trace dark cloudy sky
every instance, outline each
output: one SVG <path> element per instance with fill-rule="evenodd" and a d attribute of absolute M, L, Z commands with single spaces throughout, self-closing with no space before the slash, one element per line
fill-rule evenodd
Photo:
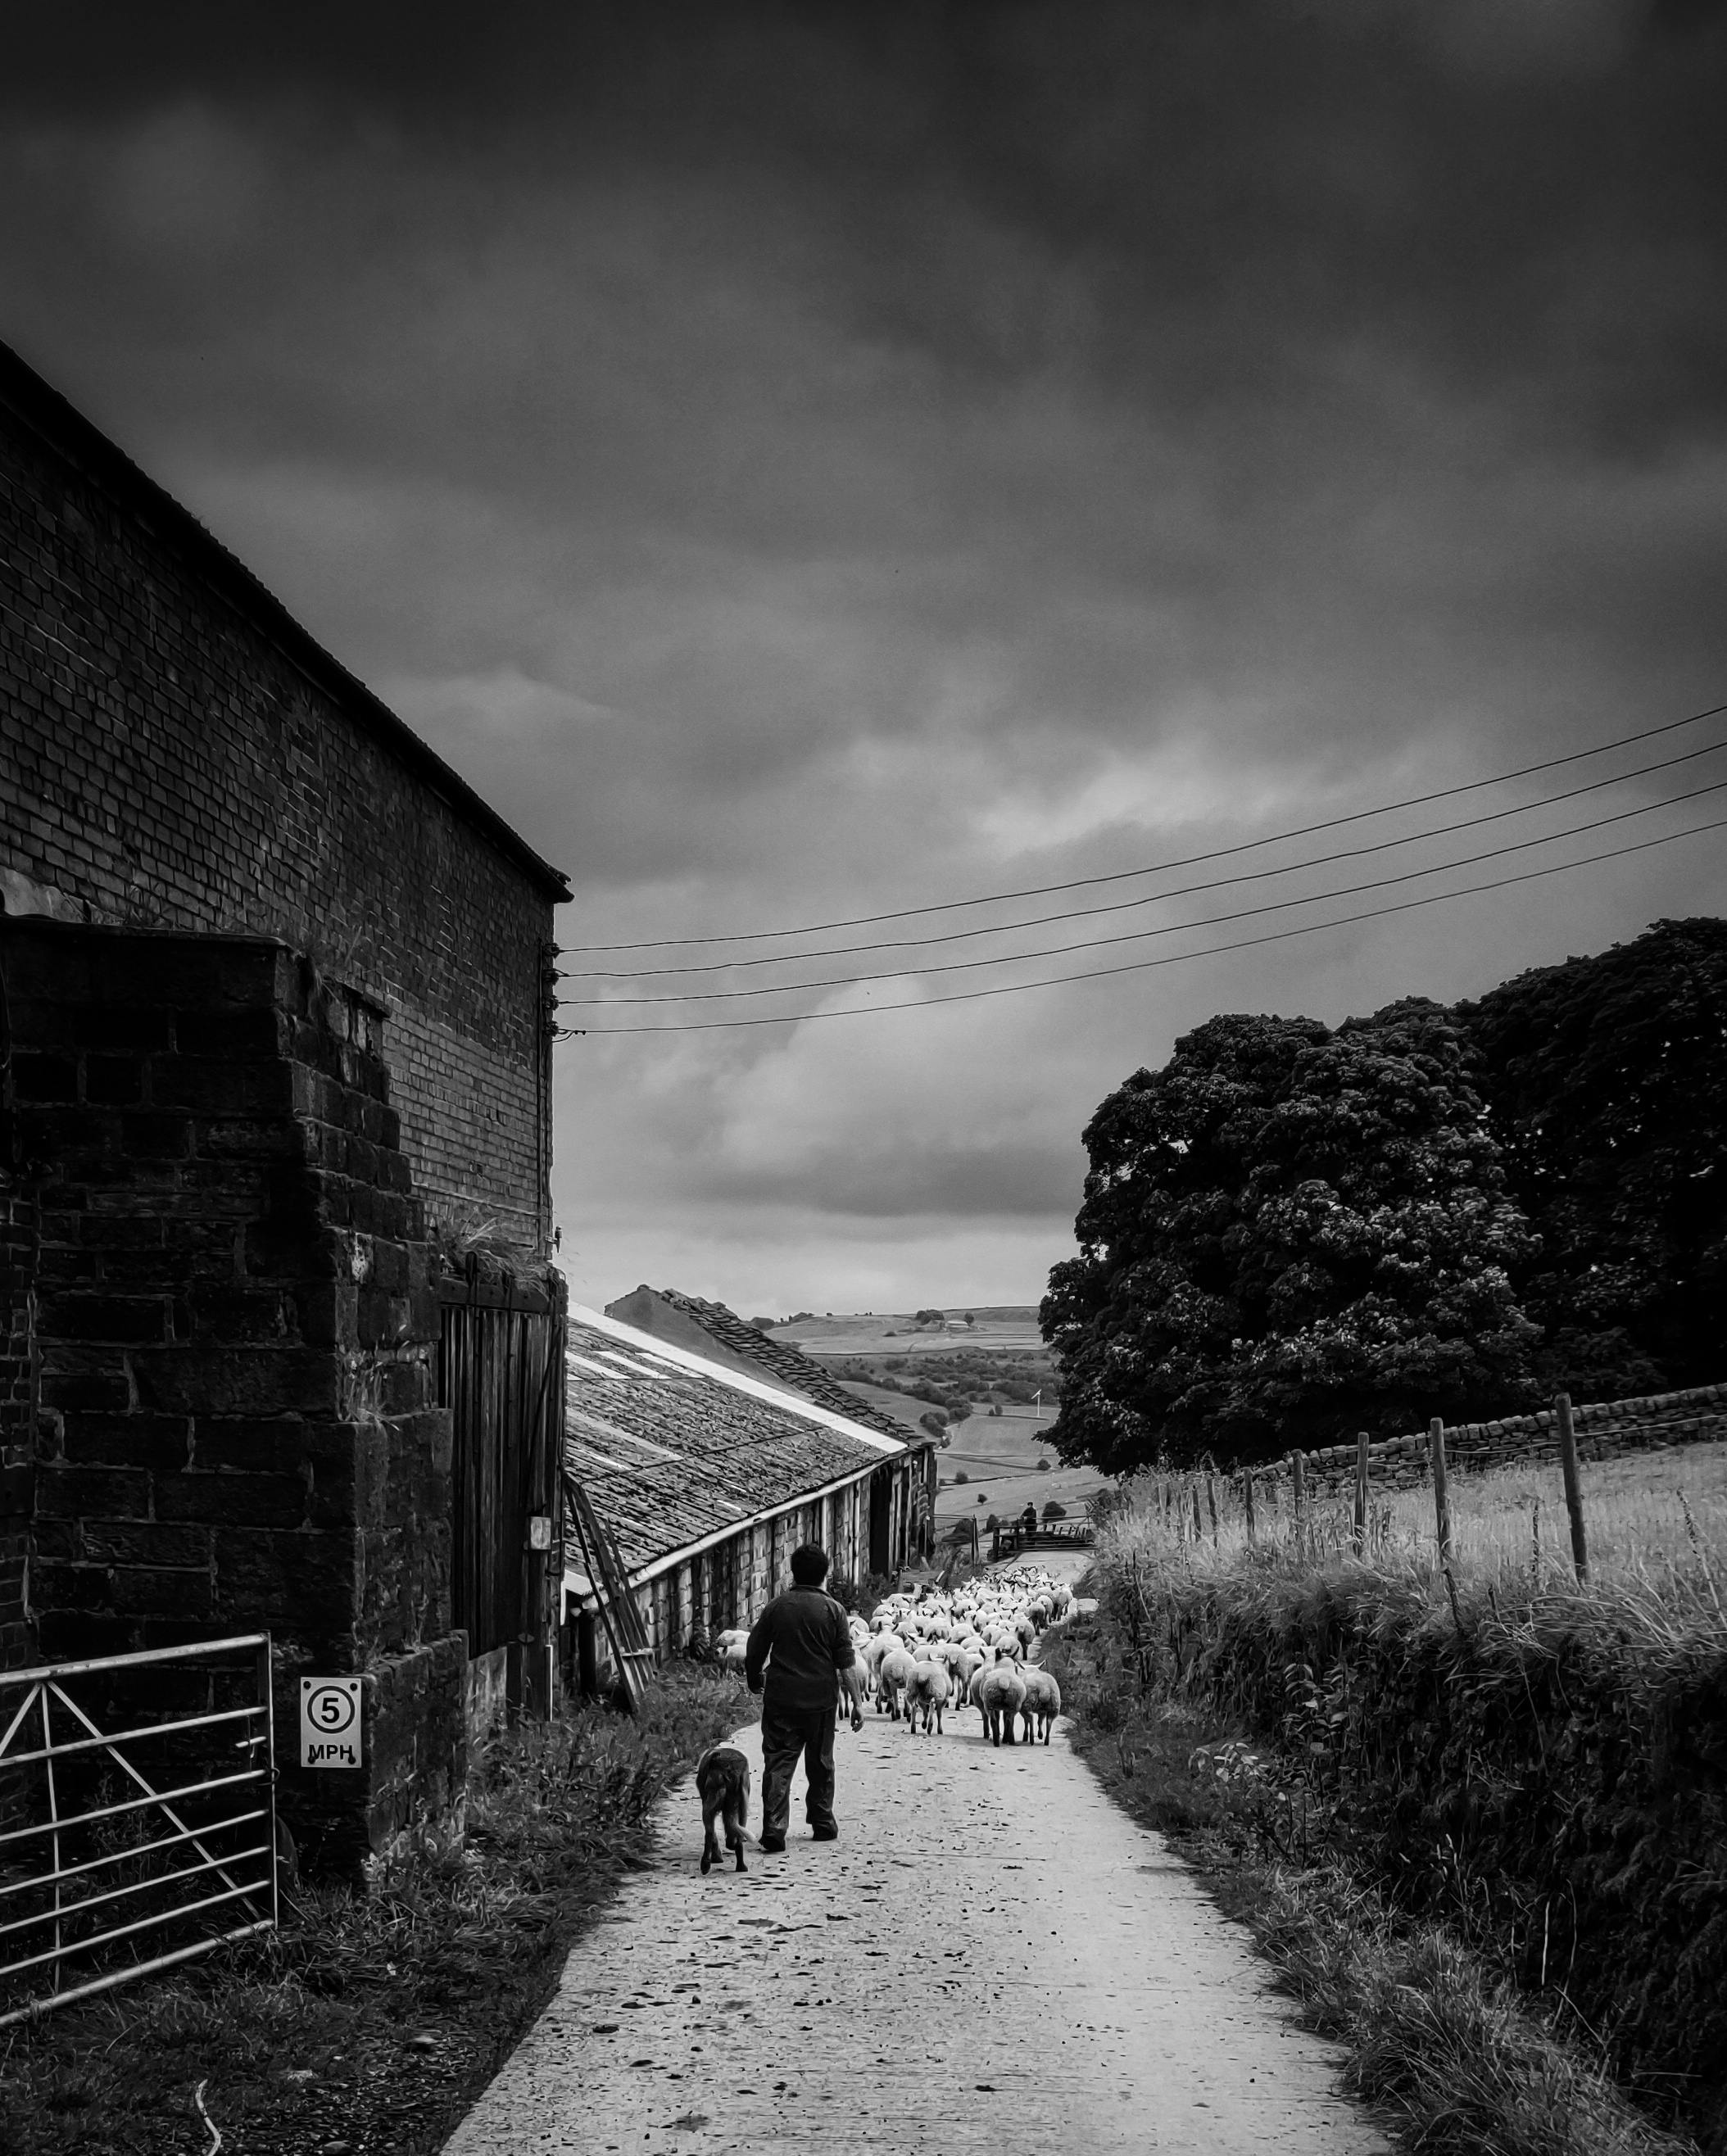
<path fill-rule="evenodd" d="M 0 78 L 0 332 L 146 464 L 573 878 L 566 945 L 775 927 L 1088 876 L 1219 847 L 1595 744 L 1727 700 L 1727 24 L 1699 0 L 1376 0 L 750 8 L 44 8 Z M 1552 879 L 1271 947 L 1016 997 L 776 1028 L 573 1040 L 559 1049 L 558 1204 L 575 1293 L 597 1303 L 647 1278 L 761 1310 L 1031 1299 L 1071 1240 L 1086 1117 L 1106 1091 L 1216 1009 L 1273 1009 L 1334 1019 L 1415 991 L 1448 998 L 1680 913 L 1727 911 L 1727 833 Z M 1727 777 L 1724 754 L 1510 825 L 1514 838 Z M 796 1009 L 893 1002 L 1087 962 L 814 993 Z M 1589 850 L 1724 814 L 1714 796 L 1569 844 Z M 1251 886 L 1152 911 L 1159 923 L 1254 903 Z M 1103 963 L 1252 932 L 1254 923 L 1102 953 Z M 1704 728 L 1571 780 L 1724 737 Z"/>

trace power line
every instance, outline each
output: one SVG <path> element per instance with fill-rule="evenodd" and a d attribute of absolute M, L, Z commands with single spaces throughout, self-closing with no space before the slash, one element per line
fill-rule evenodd
<path fill-rule="evenodd" d="M 1173 869 L 1195 865 L 1398 811 L 1467 794 L 1663 736 L 1727 711 L 1727 702 L 1580 751 L 1534 762 L 1494 776 L 1410 797 L 1228 846 L 1160 863 L 1045 886 L 792 927 L 686 937 L 666 937 L 615 943 L 563 947 L 563 955 L 601 955 L 624 952 L 776 940 L 906 919 L 1099 886 Z"/>
<path fill-rule="evenodd" d="M 1264 881 L 1341 860 L 1361 858 L 1494 823 L 1611 788 L 1651 773 L 1723 752 L 1727 742 L 1714 742 L 1697 749 L 1513 806 L 1356 847 L 1343 848 L 1280 865 L 1245 871 L 1127 899 L 1009 921 L 920 937 L 895 937 L 864 944 L 649 968 L 559 969 L 558 980 L 639 980 L 788 965 L 799 961 L 868 954 L 884 950 L 925 948 L 1131 910 L 1236 884 Z"/>
<path fill-rule="evenodd" d="M 1219 925 L 1397 885 L 1517 854 L 1725 790 L 1727 779 L 1534 838 L 1513 841 L 1450 860 L 1307 895 L 1273 900 L 1234 911 L 1022 952 L 805 981 L 738 988 L 696 990 L 642 996 L 560 998 L 559 1007 L 614 1009 L 696 1001 L 752 999 L 763 997 L 1005 966 L 1054 956 L 1063 956 L 1179 933 L 1197 927 Z"/>
<path fill-rule="evenodd" d="M 1565 862 L 1319 921 L 1306 923 L 1192 952 L 1171 954 L 1024 983 L 1002 984 L 887 1004 L 864 1004 L 848 1009 L 745 1018 L 675 1022 L 670 1024 L 559 1029 L 559 1038 L 620 1036 L 804 1024 L 933 1008 L 939 1004 L 985 999 L 1178 964 L 1440 904 L 1455 899 L 1565 873 L 1575 869 L 1630 855 L 1727 827 L 1727 818 Z"/>

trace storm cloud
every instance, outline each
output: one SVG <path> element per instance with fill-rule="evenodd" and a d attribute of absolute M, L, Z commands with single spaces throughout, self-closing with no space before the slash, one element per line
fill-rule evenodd
<path fill-rule="evenodd" d="M 230 8 L 41 10 L 9 61 L 0 143 L 2 334 L 128 448 L 572 876 L 568 947 L 784 927 L 1085 877 L 1219 847 L 1604 742 L 1727 700 L 1727 145 L 1719 126 L 1727 37 L 1715 7 L 1335 3 L 1307 6 L 295 10 L 291 28 Z M 618 1011 L 572 1005 L 587 1034 L 561 1047 L 557 1199 L 577 1293 L 602 1301 L 645 1277 L 758 1307 L 1031 1298 L 1066 1243 L 1083 1167 L 1078 1133 L 1102 1093 L 1216 1009 L 1363 1010 L 1409 992 L 1448 996 L 1727 899 L 1719 834 L 1514 890 L 1249 952 L 1000 999 L 748 1030 L 602 1038 Z M 924 1001 L 966 981 L 897 974 L 795 1009 Z M 758 1006 L 632 1007 L 642 1024 Z M 1632 783 L 1613 808 L 1667 790 L 1667 777 Z"/>

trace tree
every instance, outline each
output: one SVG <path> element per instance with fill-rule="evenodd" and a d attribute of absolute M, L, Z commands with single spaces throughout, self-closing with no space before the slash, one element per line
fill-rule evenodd
<path fill-rule="evenodd" d="M 916 1323 L 920 1326 L 934 1325 L 945 1325 L 944 1313 L 938 1308 L 924 1308 L 916 1312 L 914 1315 Z"/>
<path fill-rule="evenodd" d="M 1535 1365 L 1545 1384 L 1596 1399 L 1714 1381 L 1724 1369 L 1719 1327 L 1727 1304 L 1727 921 L 1660 921 L 1631 943 L 1520 975 L 1457 1013 L 1479 1056 L 1483 1086 L 1513 1192 L 1540 1240 L 1514 1274 L 1528 1314 L 1547 1329 Z"/>
<path fill-rule="evenodd" d="M 1076 1228 L 1080 1255 L 1055 1267 L 1040 1317 L 1062 1373 L 1061 1407 L 1051 1435 L 1062 1459 L 1126 1472 L 1159 1455 L 1190 1461 L 1205 1450 L 1249 1460 L 1368 1430 L 1394 1435 L 1440 1413 L 1452 1419 L 1525 1404 L 1534 1329 L 1515 1303 L 1508 1270 L 1530 1247 L 1475 1091 L 1459 1029 L 1440 1006 L 1413 999 L 1335 1029 L 1307 1019 L 1221 1016 L 1184 1038 L 1162 1070 L 1141 1070 L 1103 1103 L 1084 1134 L 1091 1164 Z"/>
<path fill-rule="evenodd" d="M 1046 1522 L 1063 1520 L 1067 1517 L 1066 1508 L 1056 1501 L 1051 1500 L 1046 1503 L 1042 1509 L 1042 1518 Z"/>

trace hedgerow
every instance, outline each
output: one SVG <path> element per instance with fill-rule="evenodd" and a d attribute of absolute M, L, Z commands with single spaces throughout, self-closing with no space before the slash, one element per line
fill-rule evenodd
<path fill-rule="evenodd" d="M 1271 1740 L 1265 1754 L 1221 1765 L 1256 1778 L 1254 1814 L 1267 1856 L 1295 1861 L 1334 1855 L 1375 1878 L 1410 1917 L 1439 1917 L 1490 1952 L 1509 1980 L 1573 2020 L 1616 2074 L 1660 2115 L 1685 2118 L 1710 2148 L 1727 2148 L 1727 1625 L 1706 1558 L 1684 1591 L 1627 1576 L 1586 1589 L 1556 1579 L 1444 1576 L 1410 1559 L 1314 1558 L 1282 1543 L 1218 1553 L 1202 1541 L 1161 1541 L 1130 1514 L 1105 1532 L 1100 1558 L 1101 1611 L 1140 1692 L 1198 1702 Z"/>

